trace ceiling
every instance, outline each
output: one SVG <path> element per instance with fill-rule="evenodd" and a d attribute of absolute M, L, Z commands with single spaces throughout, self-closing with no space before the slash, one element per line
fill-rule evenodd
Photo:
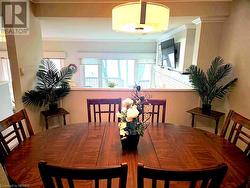
<path fill-rule="evenodd" d="M 140 42 L 151 42 L 157 40 L 164 33 L 140 35 L 142 34 L 131 34 L 114 32 L 112 29 L 112 22 L 111 18 L 40 18 L 41 22 L 42 34 L 44 40 L 51 40 L 82 41 L 109 41 Z M 191 24 L 195 17 L 170 17 L 169 27 L 168 31 L 172 30 L 185 24 Z"/>

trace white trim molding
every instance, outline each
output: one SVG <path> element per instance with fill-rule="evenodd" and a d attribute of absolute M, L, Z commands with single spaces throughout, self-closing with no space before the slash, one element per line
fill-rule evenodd
<path fill-rule="evenodd" d="M 71 91 L 103 91 L 120 92 L 131 92 L 134 90 L 131 88 L 92 88 L 76 87 L 71 87 Z M 149 89 L 143 89 L 142 92 L 197 92 L 193 89 L 175 89 L 159 88 L 151 88 Z"/>
<path fill-rule="evenodd" d="M 179 27 L 169 31 L 168 32 L 164 34 L 156 40 L 158 41 L 156 42 L 161 42 L 165 40 L 167 39 L 165 38 L 169 38 L 171 37 L 177 33 L 190 29 L 195 29 L 195 27 L 196 29 L 195 24 L 186 24 L 184 25 L 183 25 Z"/>
<path fill-rule="evenodd" d="M 66 53 L 64 52 L 43 52 L 43 57 L 46 58 L 52 58 L 65 59 L 66 57 Z M 8 52 L 6 51 L 0 51 L 0 58 L 8 58 Z"/>
<path fill-rule="evenodd" d="M 218 17 L 214 16 L 210 16 L 208 17 L 200 17 L 192 21 L 195 25 L 197 25 L 201 23 L 217 23 L 224 22 L 227 18 L 227 16 L 216 16 Z"/>
<path fill-rule="evenodd" d="M 156 54 L 154 53 L 118 53 L 104 52 L 100 53 L 86 52 L 78 52 L 78 58 L 82 59 L 85 58 L 93 58 L 108 59 L 125 60 L 132 59 L 136 60 L 137 59 L 154 59 L 156 58 Z"/>
<path fill-rule="evenodd" d="M 45 51 L 47 52 L 43 52 L 43 57 L 45 58 L 49 58 L 54 59 L 52 58 L 61 59 L 65 59 L 66 57 L 66 52 L 59 52 Z"/>

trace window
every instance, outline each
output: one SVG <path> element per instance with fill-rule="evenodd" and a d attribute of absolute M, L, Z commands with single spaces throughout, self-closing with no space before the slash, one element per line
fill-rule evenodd
<path fill-rule="evenodd" d="M 1 57 L 0 60 L 0 81 L 5 81 L 9 82 L 9 86 L 11 97 L 12 103 L 13 101 L 13 107 L 14 105 L 14 96 L 12 83 L 12 79 L 10 67 L 10 63 L 8 58 L 5 58 Z"/>
<path fill-rule="evenodd" d="M 43 58 L 51 60 L 55 65 L 57 69 L 61 69 L 64 65 L 64 60 L 66 57 L 66 53 L 61 51 L 62 52 L 58 51 L 47 51 L 43 52 Z"/>
<path fill-rule="evenodd" d="M 60 70 L 63 66 L 63 59 L 55 58 L 45 58 L 48 59 L 53 62 L 58 70 Z"/>
<path fill-rule="evenodd" d="M 85 76 L 85 86 L 88 87 L 98 87 L 99 83 L 99 78 L 98 73 L 99 75 L 98 71 L 99 73 L 98 68 L 99 70 L 98 65 L 85 65 L 85 74 L 84 72 Z"/>
<path fill-rule="evenodd" d="M 136 79 L 138 84 L 143 88 L 150 88 L 154 85 L 153 82 L 152 75 L 153 77 L 153 64 L 149 61 L 145 60 L 143 61 L 139 61 L 137 64 L 137 77 Z"/>
<path fill-rule="evenodd" d="M 111 85 L 115 85 L 115 87 L 124 88 L 129 88 L 133 87 L 135 83 L 141 84 L 144 88 L 148 88 L 152 87 L 153 81 L 152 83 L 153 66 L 155 62 L 154 60 L 136 60 L 130 59 L 126 60 L 106 59 L 84 58 L 80 66 L 81 73 L 80 71 L 81 82 L 83 87 L 90 87 L 94 88 L 103 87 L 108 87 Z"/>
<path fill-rule="evenodd" d="M 128 70 L 127 65 L 129 60 L 102 60 L 102 74 L 103 72 L 102 79 L 102 86 L 104 87 L 108 87 L 110 83 L 116 84 L 114 85 L 117 87 L 129 87 L 129 84 L 127 80 L 128 78 Z M 132 75 L 134 75 L 133 69 L 131 72 Z M 132 63 L 134 63 L 133 61 Z"/>

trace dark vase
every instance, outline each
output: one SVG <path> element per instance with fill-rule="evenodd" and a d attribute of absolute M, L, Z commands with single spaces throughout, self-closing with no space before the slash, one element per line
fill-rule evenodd
<path fill-rule="evenodd" d="M 211 105 L 209 104 L 202 104 L 202 113 L 207 114 L 211 114 Z"/>
<path fill-rule="evenodd" d="M 54 112 L 52 111 L 57 111 L 58 107 L 58 104 L 56 103 L 52 103 L 50 104 L 49 105 L 49 111 Z"/>
<path fill-rule="evenodd" d="M 123 150 L 130 151 L 137 150 L 137 146 L 139 142 L 140 135 L 128 135 L 130 136 L 126 136 L 128 137 L 124 139 L 121 139 L 122 148 Z"/>

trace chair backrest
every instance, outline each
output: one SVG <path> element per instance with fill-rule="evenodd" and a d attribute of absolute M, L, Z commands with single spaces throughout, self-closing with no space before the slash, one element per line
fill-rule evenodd
<path fill-rule="evenodd" d="M 245 145 L 244 153 L 248 156 L 250 156 L 250 133 L 249 135 L 250 129 L 250 120 L 246 118 L 232 110 L 230 110 L 227 116 L 224 124 L 221 131 L 221 136 L 225 138 L 230 142 L 236 145 L 237 142 L 240 141 Z"/>
<path fill-rule="evenodd" d="M 150 116 L 151 120 L 152 124 L 156 118 L 156 121 L 158 124 L 161 116 L 161 123 L 165 123 L 166 109 L 166 100 L 154 99 L 148 99 L 146 103 L 144 104 L 143 111 L 144 111 L 142 115 L 142 120 L 146 119 L 147 118 L 146 115 L 148 114 Z"/>
<path fill-rule="evenodd" d="M 221 164 L 215 167 L 208 168 L 204 169 L 194 170 L 187 170 L 179 171 L 160 169 L 146 167 L 142 164 L 138 164 L 138 188 L 143 188 L 144 186 L 144 178 L 153 180 L 152 181 L 152 188 L 156 188 L 157 186 L 157 181 L 162 181 L 164 182 L 164 186 L 165 188 L 169 188 L 171 180 L 172 181 L 185 182 L 189 182 L 190 186 L 189 187 L 191 188 L 195 188 L 200 185 L 201 188 L 219 188 L 223 180 L 225 175 L 228 168 L 225 164 Z"/>
<path fill-rule="evenodd" d="M 39 168 L 40 173 L 44 186 L 44 187 L 48 187 L 52 188 L 56 187 L 60 188 L 67 187 L 74 188 L 74 180 L 93 180 L 95 183 L 95 188 L 99 188 L 99 180 L 101 180 L 105 179 L 107 182 L 107 188 L 111 188 L 112 186 L 112 179 L 117 178 L 119 178 L 119 188 L 126 188 L 127 174 L 127 170 L 128 168 L 126 163 L 122 164 L 118 166 L 99 168 L 69 168 L 57 166 L 49 165 L 45 162 L 39 162 L 38 166 Z M 67 183 L 64 181 L 63 180 L 67 180 Z M 68 183 L 68 186 L 64 185 Z"/>
<path fill-rule="evenodd" d="M 15 144 L 19 144 L 26 139 L 34 134 L 33 130 L 28 117 L 27 113 L 25 109 L 22 110 L 1 121 L 0 124 L 2 129 L 0 135 L 1 146 L 0 149 L 4 149 L 7 155 L 10 152 L 13 146 L 13 142 L 15 142 Z M 25 123 L 25 125 L 24 125 L 22 121 L 26 122 Z"/>
<path fill-rule="evenodd" d="M 97 122 L 97 116 L 99 120 L 99 122 L 102 122 L 102 114 L 108 114 L 108 122 L 114 121 L 112 122 L 114 122 L 119 119 L 116 116 L 116 112 L 121 111 L 121 98 L 118 98 L 114 99 L 87 99 L 88 120 L 88 122 L 92 122 L 92 115 L 91 105 L 93 109 L 94 122 Z"/>
<path fill-rule="evenodd" d="M 0 162 L 3 167 L 5 167 L 5 164 L 6 158 L 8 154 L 2 142 L 0 142 Z"/>

